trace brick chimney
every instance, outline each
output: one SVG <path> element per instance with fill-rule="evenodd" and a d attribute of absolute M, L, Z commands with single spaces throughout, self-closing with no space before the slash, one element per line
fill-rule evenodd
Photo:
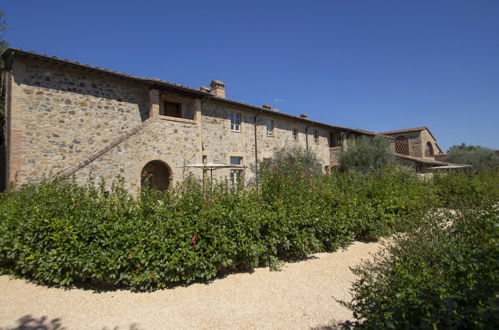
<path fill-rule="evenodd" d="M 221 98 L 225 98 L 225 84 L 222 82 L 218 80 L 212 80 L 210 85 L 211 89 L 211 94 L 217 97 Z"/>

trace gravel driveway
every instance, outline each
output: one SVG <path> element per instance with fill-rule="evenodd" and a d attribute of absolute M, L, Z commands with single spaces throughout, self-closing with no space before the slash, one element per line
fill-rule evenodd
<path fill-rule="evenodd" d="M 334 298 L 346 301 L 349 297 L 348 289 L 355 278 L 349 268 L 357 264 L 379 248 L 381 244 L 356 242 L 347 249 L 333 253 L 320 253 L 305 261 L 285 264 L 280 271 L 271 271 L 267 268 L 260 268 L 251 273 L 232 274 L 207 284 L 196 284 L 148 293 L 134 293 L 127 291 L 96 293 L 88 290 L 74 289 L 68 290 L 39 286 L 5 276 L 0 276 L 0 329 L 33 329 L 38 326 L 42 329 L 230 329 L 238 328 L 249 329 L 259 328 L 278 329 L 304 329 L 331 324 L 338 320 L 348 319 L 352 316 L 349 310 L 339 305 Z"/>

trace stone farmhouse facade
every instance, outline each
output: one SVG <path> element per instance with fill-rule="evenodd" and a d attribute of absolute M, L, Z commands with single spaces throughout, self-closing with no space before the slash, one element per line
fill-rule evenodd
<path fill-rule="evenodd" d="M 196 89 L 156 79 L 142 78 L 66 60 L 16 49 L 8 49 L 2 56 L 6 66 L 2 79 L 2 94 L 5 99 L 6 112 L 3 126 L 1 154 L 1 188 L 5 189 L 10 183 L 22 184 L 37 181 L 45 177 L 74 175 L 82 184 L 90 177 L 102 177 L 110 182 L 119 175 L 126 180 L 127 188 L 132 192 L 138 192 L 145 177 L 152 176 L 153 184 L 160 189 L 166 189 L 169 184 L 181 181 L 190 173 L 199 178 L 203 178 L 203 169 L 186 167 L 198 163 L 231 163 L 231 167 L 213 171 L 213 178 L 237 181 L 243 172 L 246 179 L 254 177 L 255 164 L 271 156 L 276 148 L 287 146 L 299 146 L 315 152 L 319 158 L 325 172 L 338 165 L 338 156 L 347 138 L 378 135 L 372 132 L 327 124 L 311 120 L 306 115 L 294 116 L 272 110 L 268 105 L 254 106 L 226 98 L 224 83 L 213 79 L 210 86 Z"/>
<path fill-rule="evenodd" d="M 427 127 L 419 127 L 415 128 L 405 129 L 382 132 L 378 133 L 387 136 L 393 139 L 393 150 L 398 161 L 403 164 L 414 168 L 419 172 L 423 172 L 430 167 L 447 165 L 447 163 L 441 161 L 440 159 L 444 154 L 438 145 L 434 136 Z"/>

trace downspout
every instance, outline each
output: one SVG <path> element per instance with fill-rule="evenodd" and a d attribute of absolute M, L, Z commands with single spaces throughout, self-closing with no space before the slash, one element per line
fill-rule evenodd
<path fill-rule="evenodd" d="M 309 133 L 308 135 L 308 129 L 311 127 L 313 127 L 313 125 L 309 125 L 311 126 L 307 126 L 305 129 L 306 146 L 306 151 L 309 151 L 309 146 L 308 137 Z"/>
<path fill-rule="evenodd" d="M 254 129 L 255 157 L 255 176 L 256 186 L 257 192 L 259 189 L 259 176 L 258 157 L 258 148 L 257 129 L 257 119 L 260 115 L 262 112 L 261 110 L 260 113 L 254 116 Z"/>
<path fill-rule="evenodd" d="M 1 191 L 8 188 L 11 182 L 10 179 L 10 171 L 11 137 L 11 115 L 12 107 L 11 109 L 12 97 L 12 74 L 15 51 L 12 51 L 8 58 L 4 62 L 5 67 L 4 68 L 3 78 L 5 79 L 2 85 L 5 94 L 4 103 L 4 127 L 2 128 L 5 140 L 4 141 L 5 144 L 4 149 L 4 160 L 5 168 L 3 169 L 4 173 L 3 173 L 5 182 L 3 182 L 4 185 L 0 190 Z"/>

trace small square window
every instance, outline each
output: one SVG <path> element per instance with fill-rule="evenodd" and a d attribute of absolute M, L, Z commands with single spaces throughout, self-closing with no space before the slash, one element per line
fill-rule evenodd
<path fill-rule="evenodd" d="M 237 166 L 242 165 L 242 157 L 238 157 L 232 156 L 230 158 L 230 165 L 235 165 Z"/>
<path fill-rule="evenodd" d="M 161 115 L 180 118 L 182 117 L 181 104 L 179 103 L 165 101 L 164 100 L 162 109 L 160 109 L 160 115 Z"/>
<path fill-rule="evenodd" d="M 297 128 L 293 128 L 292 132 L 293 136 L 293 140 L 297 141 L 298 139 L 298 130 Z"/>
<path fill-rule="evenodd" d="M 274 132 L 274 120 L 265 120 L 266 128 L 266 134 L 269 136 L 273 136 Z"/>
<path fill-rule="evenodd" d="M 315 143 L 319 143 L 319 130 L 314 130 L 314 141 Z"/>
<path fill-rule="evenodd" d="M 239 132 L 241 129 L 240 124 L 241 126 L 241 114 L 239 113 L 231 113 L 230 115 L 231 127 L 231 131 L 235 131 Z"/>

